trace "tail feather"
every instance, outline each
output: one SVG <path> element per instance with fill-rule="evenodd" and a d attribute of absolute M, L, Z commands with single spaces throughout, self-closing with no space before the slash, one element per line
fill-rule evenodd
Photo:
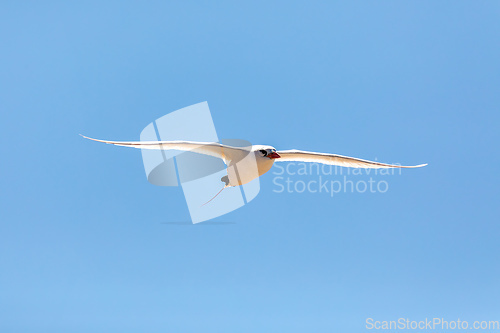
<path fill-rule="evenodd" d="M 204 206 L 210 202 L 218 196 L 225 188 L 230 187 L 227 185 L 225 185 L 217 194 L 204 204 L 201 206 Z"/>

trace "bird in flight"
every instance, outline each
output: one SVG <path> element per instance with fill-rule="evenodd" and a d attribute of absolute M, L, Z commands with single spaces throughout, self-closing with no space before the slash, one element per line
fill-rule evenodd
<path fill-rule="evenodd" d="M 82 135 L 84 138 L 95 141 L 120 146 L 154 150 L 168 150 L 187 151 L 210 156 L 222 159 L 227 167 L 227 175 L 220 179 L 226 184 L 223 188 L 243 185 L 261 176 L 270 170 L 275 162 L 287 162 L 291 161 L 316 163 L 346 167 L 379 169 L 380 168 L 416 168 L 425 166 L 428 164 L 423 164 L 412 166 L 404 166 L 371 161 L 334 154 L 313 152 L 296 150 L 287 150 L 277 151 L 274 147 L 266 145 L 253 145 L 249 147 L 238 147 L 212 142 L 176 141 L 109 141 L 90 138 Z"/>

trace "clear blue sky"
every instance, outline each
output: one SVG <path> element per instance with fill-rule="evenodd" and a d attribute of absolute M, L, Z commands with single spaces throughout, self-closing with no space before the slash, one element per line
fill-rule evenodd
<path fill-rule="evenodd" d="M 363 1 L 290 3 L 259 1 L 235 3 L 140 1 L 40 2 L 3 1 L 0 7 L 1 208 L 0 212 L 0 332 L 364 332 L 366 318 L 383 319 L 441 317 L 451 320 L 499 320 L 500 302 L 500 221 L 499 200 L 500 4 L 496 1 Z M 78 133 L 106 139 L 136 140 L 144 126 L 170 111 L 207 100 L 220 138 L 241 139 L 282 149 L 306 149 L 407 164 L 430 163 L 427 168 L 403 171 L 401 175 L 372 177 L 389 182 L 387 193 L 341 193 L 333 197 L 318 193 L 275 193 L 273 172 L 262 177 L 261 194 L 248 205 L 216 220 L 233 224 L 164 224 L 190 220 L 181 188 L 156 187 L 146 182 L 140 151 L 84 141 Z M 293 181 L 317 180 L 317 175 L 294 176 Z"/>

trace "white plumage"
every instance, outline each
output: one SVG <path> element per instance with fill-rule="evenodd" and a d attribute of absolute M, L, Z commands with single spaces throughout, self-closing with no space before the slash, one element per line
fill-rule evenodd
<path fill-rule="evenodd" d="M 87 137 L 82 135 L 84 138 L 113 145 L 143 149 L 188 151 L 215 157 L 222 159 L 227 166 L 228 176 L 229 181 L 225 186 L 237 186 L 245 184 L 262 175 L 269 171 L 275 161 L 282 162 L 291 161 L 316 163 L 346 167 L 359 168 L 416 168 L 425 166 L 428 164 L 423 164 L 412 166 L 405 166 L 382 163 L 334 154 L 312 152 L 296 150 L 289 150 L 277 151 L 273 146 L 260 145 L 256 145 L 249 147 L 236 147 L 217 143 L 185 141 L 138 141 L 132 142 L 100 140 Z"/>

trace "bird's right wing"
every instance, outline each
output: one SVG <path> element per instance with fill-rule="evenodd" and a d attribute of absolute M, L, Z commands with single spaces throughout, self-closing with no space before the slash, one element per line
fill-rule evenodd
<path fill-rule="evenodd" d="M 285 151 L 276 151 L 281 157 L 274 160 L 277 162 L 284 161 L 294 161 L 318 163 L 330 165 L 335 165 L 344 167 L 361 168 L 414 168 L 426 166 L 428 164 L 424 164 L 413 166 L 405 166 L 375 162 L 356 158 L 333 154 L 312 152 L 296 150 L 289 150 Z"/>
<path fill-rule="evenodd" d="M 161 150 L 169 150 L 188 151 L 211 156 L 223 159 L 227 165 L 231 160 L 238 159 L 242 154 L 246 154 L 249 152 L 243 148 L 236 147 L 225 145 L 215 142 L 205 142 L 183 141 L 111 141 L 95 139 L 81 135 L 83 137 L 90 140 L 101 142 L 118 146 L 138 148 L 140 149 Z"/>

